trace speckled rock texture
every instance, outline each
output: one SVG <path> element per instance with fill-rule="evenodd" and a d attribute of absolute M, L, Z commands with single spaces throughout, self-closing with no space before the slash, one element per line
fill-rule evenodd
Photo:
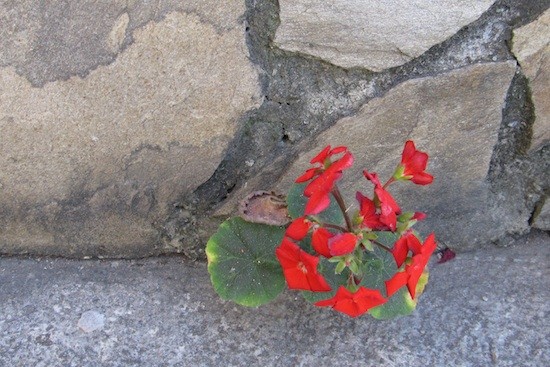
<path fill-rule="evenodd" d="M 421 230 L 431 230 L 459 251 L 473 249 L 489 241 L 505 245 L 545 220 L 541 216 L 550 188 L 547 93 L 548 15 L 550 0 L 410 1 L 307 1 L 247 0 L 226 2 L 161 0 L 56 2 L 40 4 L 30 1 L 0 1 L 0 254 L 34 254 L 74 257 L 139 257 L 178 252 L 192 259 L 204 259 L 204 244 L 222 220 L 235 213 L 239 201 L 255 190 L 286 190 L 294 174 L 304 169 L 309 156 L 325 144 L 347 144 L 357 156 L 356 167 L 369 167 L 383 174 L 394 167 L 404 141 L 411 138 L 431 155 L 429 168 L 437 177 L 434 185 L 417 192 L 410 186 L 399 192 L 409 207 L 429 212 Z"/>
<path fill-rule="evenodd" d="M 549 143 L 550 139 L 550 10 L 547 10 L 536 20 L 514 31 L 513 41 L 513 51 L 527 78 L 529 79 L 535 111 L 535 121 L 533 127 L 533 132 L 532 141 L 530 149 L 535 150 Z"/>
<path fill-rule="evenodd" d="M 248 59 L 241 18 L 245 5 L 237 2 L 226 6 L 228 15 L 207 14 L 208 23 L 194 12 L 169 12 L 161 19 L 148 21 L 132 33 L 133 41 L 122 49 L 129 25 L 129 14 L 125 12 L 111 19 L 114 10 L 88 1 L 89 9 L 75 5 L 75 9 L 59 9 L 60 23 L 47 19 L 55 7 L 42 9 L 41 27 L 24 24 L 40 34 L 31 37 L 28 31 L 7 30 L 14 43 L 1 51 L 6 66 L 0 69 L 0 174 L 1 194 L 0 199 L 1 247 L 4 252 L 59 252 L 51 247 L 64 248 L 67 255 L 110 255 L 129 256 L 159 253 L 168 250 L 161 245 L 157 223 L 162 222 L 179 196 L 195 189 L 214 173 L 238 127 L 240 116 L 259 102 L 258 74 Z M 39 55 L 24 57 L 30 64 L 22 63 L 17 53 L 23 43 Z M 96 60 L 86 58 L 87 53 L 102 53 L 115 55 L 111 63 L 100 66 L 101 58 L 95 54 Z M 11 20 L 17 13 L 4 6 L 0 11 Z M 52 75 L 44 64 L 60 73 L 63 68 L 69 75 Z M 19 8 L 27 17 L 40 10 L 24 11 Z M 84 70 L 73 70 L 64 64 L 78 66 Z M 84 34 L 75 34 L 75 29 L 82 29 Z M 85 63 L 94 62 L 93 68 Z"/>
<path fill-rule="evenodd" d="M 0 365 L 5 366 L 216 366 L 329 366 L 333 365 L 374 367 L 385 366 L 511 366 L 542 367 L 550 364 L 550 303 L 550 250 L 548 234 L 532 233 L 509 248 L 486 247 L 473 252 L 459 253 L 455 259 L 443 264 L 435 264 L 435 257 L 430 266 L 430 281 L 414 313 L 409 316 L 387 321 L 377 321 L 368 316 L 353 319 L 325 308 L 317 308 L 306 302 L 299 294 L 287 291 L 270 304 L 257 308 L 245 308 L 219 299 L 209 282 L 205 265 L 168 257 L 142 260 L 94 261 L 0 258 Z M 94 330 L 81 328 L 83 317 L 90 320 Z"/>
<path fill-rule="evenodd" d="M 429 0 L 393 0 L 389 1 L 367 0 L 339 0 L 327 2 L 321 2 L 313 0 L 280 0 L 281 23 L 276 33 L 275 44 L 286 50 L 303 53 L 317 57 L 343 67 L 361 67 L 377 71 L 401 65 L 421 55 L 431 47 L 442 42 L 453 35 L 460 29 L 480 17 L 495 1 L 491 0 L 466 1 L 446 0 L 434 2 Z"/>

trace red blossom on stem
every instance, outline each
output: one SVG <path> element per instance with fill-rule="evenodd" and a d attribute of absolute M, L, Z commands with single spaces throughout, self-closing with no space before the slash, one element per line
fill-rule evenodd
<path fill-rule="evenodd" d="M 395 242 L 392 252 L 396 263 L 399 268 L 405 261 L 407 257 L 409 250 L 413 252 L 414 255 L 421 253 L 422 245 L 416 236 L 410 231 L 408 231 Z"/>
<path fill-rule="evenodd" d="M 356 198 L 359 203 L 360 208 L 359 213 L 362 219 L 362 226 L 375 230 L 376 229 L 382 229 L 386 226 L 380 221 L 380 216 L 376 213 L 376 207 L 374 201 L 373 201 L 359 192 L 356 193 Z"/>
<path fill-rule="evenodd" d="M 378 218 L 379 222 L 392 231 L 395 231 L 397 226 L 397 216 L 401 213 L 401 209 L 392 196 L 381 184 L 376 173 L 364 170 L 363 173 L 365 177 L 375 185 L 374 194 L 375 192 L 374 204 L 380 211 Z M 379 227 L 376 229 L 384 229 Z"/>
<path fill-rule="evenodd" d="M 302 250 L 298 245 L 284 237 L 281 244 L 276 250 L 276 255 L 282 267 L 287 284 L 290 289 L 297 289 L 318 292 L 323 292 L 330 291 L 331 288 L 322 275 L 318 273 L 317 268 L 319 258 L 309 254 Z"/>
<path fill-rule="evenodd" d="M 315 303 L 316 306 L 323 307 L 331 307 L 336 310 L 352 317 L 356 317 L 365 313 L 370 309 L 385 303 L 387 301 L 378 290 L 368 289 L 364 287 L 360 287 L 357 291 L 353 293 L 341 285 L 333 298 L 321 301 Z"/>
<path fill-rule="evenodd" d="M 430 184 L 433 180 L 433 176 L 425 172 L 427 162 L 429 157 L 427 153 L 417 150 L 413 141 L 409 140 L 405 144 L 402 155 L 401 164 L 397 171 L 403 170 L 401 174 L 394 178 L 399 179 L 411 180 L 414 184 L 425 185 Z"/>
<path fill-rule="evenodd" d="M 343 170 L 349 168 L 353 163 L 353 157 L 351 153 L 347 151 L 347 147 L 340 146 L 333 149 L 329 145 L 322 150 L 319 154 L 310 161 L 311 164 L 318 165 L 309 169 L 295 181 L 300 183 L 312 180 L 306 187 L 304 191 L 304 196 L 309 197 L 303 214 L 310 215 L 314 215 L 319 213 L 326 209 L 330 204 L 330 194 L 334 186 L 335 182 L 341 178 Z M 343 153 L 342 157 L 332 162 L 334 156 Z"/>
<path fill-rule="evenodd" d="M 425 219 L 426 214 L 419 212 L 401 213 L 401 209 L 393 197 L 386 189 L 390 184 L 400 180 L 410 180 L 416 184 L 425 185 L 432 182 L 433 177 L 425 172 L 428 158 L 427 154 L 417 150 L 412 141 L 407 141 L 404 148 L 401 161 L 394 174 L 383 186 L 375 172 L 363 171 L 364 176 L 374 185 L 374 193 L 372 199 L 357 191 L 356 198 L 359 204 L 359 211 L 352 222 L 347 213 L 348 208 L 335 183 L 343 176 L 343 171 L 353 165 L 353 156 L 344 145 L 334 148 L 327 146 L 310 161 L 313 166 L 298 178 L 296 182 L 308 182 L 304 190 L 304 196 L 308 198 L 302 217 L 294 219 L 285 231 L 285 236 L 276 251 L 276 255 L 280 263 L 289 288 L 320 292 L 326 292 L 332 289 L 317 268 L 322 255 L 337 264 L 335 271 L 339 274 L 347 268 L 347 286 L 341 285 L 333 297 L 316 303 L 319 307 L 329 307 L 353 317 L 362 315 L 372 308 L 383 304 L 393 295 L 406 285 L 412 298 L 415 299 L 417 285 L 432 254 L 436 247 L 435 237 L 433 233 L 422 243 L 409 228 L 417 221 Z M 367 250 L 366 246 L 358 247 L 368 230 L 381 231 L 404 232 L 391 249 L 376 241 L 371 241 L 370 233 L 366 239 L 368 243 L 379 246 L 393 255 L 399 271 L 385 282 L 387 299 L 378 290 L 360 286 L 362 279 L 367 275 L 362 272 L 363 258 L 359 251 Z M 331 194 L 344 214 L 345 228 L 339 223 L 324 223 L 314 216 L 330 206 Z M 312 255 L 300 248 L 297 243 L 304 240 L 311 232 L 311 246 L 316 254 Z"/>
<path fill-rule="evenodd" d="M 328 240 L 328 245 L 331 256 L 340 256 L 348 254 L 354 251 L 357 243 L 357 236 L 352 233 L 346 232 L 335 235 Z"/>
<path fill-rule="evenodd" d="M 396 292 L 403 286 L 406 285 L 413 300 L 415 297 L 417 284 L 433 252 L 436 248 L 436 243 L 434 234 L 432 232 L 426 239 L 419 252 L 414 255 L 410 263 L 406 265 L 404 271 L 396 273 L 391 279 L 385 281 L 387 297 L 391 297 Z"/>

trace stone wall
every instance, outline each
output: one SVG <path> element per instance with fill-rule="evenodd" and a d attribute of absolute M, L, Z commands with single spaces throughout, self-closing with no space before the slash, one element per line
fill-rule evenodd
<path fill-rule="evenodd" d="M 257 189 L 287 190 L 294 176 L 306 167 L 308 159 L 325 145 L 348 145 L 357 158 L 343 191 L 350 193 L 357 186 L 369 187 L 359 173 L 365 167 L 384 175 L 394 168 L 405 140 L 412 139 L 432 156 L 428 170 L 437 177 L 433 185 L 419 188 L 406 185 L 394 192 L 406 208 L 426 211 L 429 216 L 420 230 L 435 229 L 437 237 L 460 252 L 494 241 L 502 244 L 534 227 L 550 230 L 549 188 L 550 94 L 550 0 L 443 0 L 436 3 L 429 0 L 339 0 L 328 2 L 302 0 L 190 1 L 87 1 L 38 3 L 31 1 L 0 1 L 0 253 L 55 255 L 78 257 L 137 257 L 176 252 L 201 259 L 205 242 L 221 220 L 234 213 L 238 201 Z"/>

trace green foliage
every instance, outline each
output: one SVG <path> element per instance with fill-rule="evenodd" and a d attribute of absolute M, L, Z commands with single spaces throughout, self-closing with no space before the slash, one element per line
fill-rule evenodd
<path fill-rule="evenodd" d="M 240 305 L 254 307 L 264 304 L 274 299 L 284 289 L 285 281 L 280 265 L 275 255 L 275 250 L 282 240 L 284 233 L 284 227 L 272 226 L 247 222 L 237 216 L 222 223 L 218 230 L 209 240 L 206 247 L 206 252 L 208 260 L 208 268 L 213 286 L 221 298 L 234 301 Z"/>
<path fill-rule="evenodd" d="M 388 252 L 375 245 L 373 252 L 367 252 L 365 255 L 365 262 L 364 275 L 361 284 L 366 287 L 380 290 L 381 294 L 385 294 L 385 281 L 390 279 L 396 273 L 397 269 L 393 256 Z M 388 319 L 400 316 L 408 315 L 413 312 L 416 306 L 416 301 L 412 299 L 406 287 L 404 287 L 396 293 L 384 304 L 377 307 L 373 308 L 368 311 L 372 316 L 378 319 Z M 376 240 L 391 249 L 398 237 L 396 234 L 389 232 L 376 232 L 378 238 Z"/>

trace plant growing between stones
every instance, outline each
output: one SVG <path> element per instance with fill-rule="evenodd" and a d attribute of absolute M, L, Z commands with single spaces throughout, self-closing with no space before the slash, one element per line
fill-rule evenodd
<path fill-rule="evenodd" d="M 221 297 L 245 306 L 259 306 L 272 300 L 285 288 L 299 290 L 306 299 L 320 307 L 328 307 L 353 317 L 368 313 L 379 320 L 409 314 L 415 309 L 418 299 L 428 280 L 427 264 L 437 245 L 433 232 L 422 242 L 417 232 L 411 228 L 416 222 L 425 218 L 425 214 L 418 212 L 403 212 L 388 190 L 389 185 L 408 180 L 419 185 L 428 185 L 434 178 L 425 171 L 429 155 L 417 150 L 413 141 L 406 141 L 401 159 L 392 176 L 383 185 L 375 172 L 363 171 L 363 176 L 375 187 L 371 197 L 357 191 L 356 198 L 359 208 L 350 214 L 337 184 L 346 169 L 352 166 L 354 159 L 347 147 L 327 147 L 311 160 L 312 167 L 299 176 L 287 195 L 287 209 L 291 222 L 287 226 L 277 225 L 268 220 L 253 224 L 249 216 L 231 218 L 224 222 L 207 243 L 208 270 L 215 290 Z M 273 202 L 280 218 L 280 196 L 269 199 L 269 193 L 262 192 L 255 197 L 268 197 L 267 209 Z M 265 211 L 266 206 L 254 203 Z"/>

